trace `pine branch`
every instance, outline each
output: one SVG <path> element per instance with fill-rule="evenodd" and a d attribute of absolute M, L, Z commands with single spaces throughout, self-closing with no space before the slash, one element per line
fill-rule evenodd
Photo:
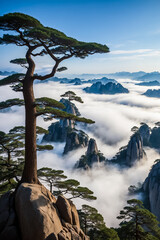
<path fill-rule="evenodd" d="M 37 107 L 37 112 L 36 116 L 44 115 L 49 114 L 53 115 L 51 116 L 52 120 L 54 118 L 63 118 L 61 119 L 66 118 L 72 120 L 79 121 L 77 122 L 82 122 L 91 124 L 96 123 L 90 119 L 82 118 L 83 117 L 78 117 L 72 114 L 66 113 L 68 112 L 61 111 L 61 110 L 49 107 L 46 107 L 43 109 L 39 107 Z"/>
<path fill-rule="evenodd" d="M 0 110 L 3 109 L 8 108 L 14 106 L 23 106 L 24 104 L 24 100 L 18 99 L 20 98 L 14 98 L 16 99 L 11 99 L 1 102 L 0 103 Z"/>

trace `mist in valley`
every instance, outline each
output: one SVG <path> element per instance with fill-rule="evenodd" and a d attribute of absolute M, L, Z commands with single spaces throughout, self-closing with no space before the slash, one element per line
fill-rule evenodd
<path fill-rule="evenodd" d="M 76 127 L 86 132 L 90 138 L 96 139 L 98 148 L 104 155 L 107 159 L 111 159 L 118 152 L 120 147 L 127 145 L 131 135 L 132 135 L 131 128 L 135 126 L 139 127 L 141 122 L 145 122 L 152 128 L 160 119 L 160 99 L 152 98 L 148 98 L 142 95 L 147 89 L 151 89 L 151 87 L 143 87 L 134 85 L 136 82 L 129 79 L 119 79 L 118 81 L 125 87 L 129 89 L 130 93 L 126 94 L 106 95 L 88 94 L 83 91 L 83 88 L 91 84 L 84 84 L 76 86 L 69 84 L 61 84 L 57 82 L 49 81 L 46 83 L 38 83 L 34 85 L 35 97 L 41 97 L 46 96 L 60 100 L 60 95 L 69 90 L 73 91 L 84 100 L 84 104 L 74 102 L 78 108 L 82 116 L 94 120 L 96 124 L 84 126 L 84 124 L 78 123 Z M 147 160 L 142 160 L 132 167 L 128 169 L 122 169 L 116 166 L 104 166 L 103 164 L 99 166 L 94 166 L 90 171 L 79 170 L 73 169 L 76 163 L 82 155 L 86 153 L 86 148 L 70 152 L 67 155 L 63 156 L 64 143 L 53 143 L 54 147 L 54 151 L 45 151 L 38 154 L 38 167 L 40 168 L 44 166 L 56 169 L 62 169 L 69 178 L 74 178 L 80 181 L 81 185 L 87 187 L 92 190 L 97 198 L 97 201 L 88 202 L 78 199 L 74 201 L 79 208 L 83 203 L 91 205 L 97 208 L 104 217 L 107 226 L 118 226 L 118 221 L 116 217 L 121 209 L 126 205 L 126 200 L 131 197 L 128 194 L 128 187 L 144 181 L 148 174 L 150 169 L 153 164 L 155 159 L 159 158 L 159 152 L 149 148 L 145 148 L 147 155 Z M 8 131 L 15 126 L 24 125 L 24 107 L 15 107 L 6 112 L 0 112 L 0 119 L 1 131 Z M 22 94 L 13 92 L 9 87 L 0 87 L 0 102 L 10 98 L 22 98 Z M 45 122 L 40 116 L 37 121 L 37 125 L 46 128 L 53 122 L 58 120 L 49 121 Z"/>

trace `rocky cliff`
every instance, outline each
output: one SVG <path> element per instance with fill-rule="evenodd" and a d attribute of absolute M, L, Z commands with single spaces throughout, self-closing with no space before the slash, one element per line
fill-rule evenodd
<path fill-rule="evenodd" d="M 72 202 L 61 195 L 56 199 L 44 186 L 35 184 L 30 184 L 24 183 L 19 186 L 15 196 L 9 193 L 8 193 L 1 197 L 0 202 L 0 239 L 5 240 L 71 240 L 85 240 L 89 239 L 83 232 L 80 228 L 79 217 L 75 206 Z M 15 201 L 15 207 L 13 206 Z"/>
<path fill-rule="evenodd" d="M 73 130 L 75 131 L 68 132 L 66 140 L 66 144 L 64 148 L 64 152 L 63 153 L 65 154 L 69 152 L 70 151 L 75 150 L 79 148 L 83 148 L 87 146 L 89 141 L 89 138 L 87 134 L 80 130 L 79 131 Z"/>
<path fill-rule="evenodd" d="M 138 131 L 141 136 L 143 141 L 143 145 L 146 146 L 150 146 L 148 147 L 159 149 L 160 147 L 160 127 L 158 122 L 158 125 L 154 127 L 151 129 L 147 124 L 143 124 L 139 129 Z"/>
<path fill-rule="evenodd" d="M 142 124 L 138 131 L 139 131 L 140 136 L 141 135 L 143 143 L 143 146 L 149 146 L 150 144 L 150 138 L 151 132 L 149 126 L 146 124 Z"/>
<path fill-rule="evenodd" d="M 149 138 L 149 143 L 150 147 L 152 147 L 158 149 L 160 148 L 160 127 L 154 127 L 151 132 L 150 139 Z"/>
<path fill-rule="evenodd" d="M 51 124 L 48 129 L 49 133 L 44 135 L 44 136 L 42 141 L 53 142 L 65 142 L 67 137 L 67 133 L 74 129 L 75 125 L 75 120 L 63 119 L 61 120 Z M 77 107 L 73 103 L 68 100 L 62 98 L 60 101 L 60 102 L 64 104 L 66 108 L 63 110 L 66 111 L 68 113 L 73 114 L 77 116 L 80 116 L 80 114 Z"/>
<path fill-rule="evenodd" d="M 97 164 L 101 162 L 105 161 L 105 157 L 103 155 L 98 149 L 95 139 L 90 139 L 89 142 L 87 150 L 85 155 L 82 155 L 79 161 L 76 163 L 75 168 L 82 168 L 86 170 L 92 167 L 95 163 Z"/>
<path fill-rule="evenodd" d="M 104 85 L 100 82 L 96 82 L 98 83 L 94 83 L 91 87 L 87 87 L 83 89 L 84 91 L 88 93 L 103 94 L 109 94 L 124 93 L 129 93 L 128 89 L 124 88 L 121 84 L 117 83 L 118 84 L 111 82 L 110 82 Z"/>
<path fill-rule="evenodd" d="M 159 221 L 160 221 L 160 160 L 157 160 L 157 161 L 153 166 L 148 176 L 144 182 L 143 185 L 143 192 L 145 208 L 146 206 L 152 213 L 156 215 Z"/>
<path fill-rule="evenodd" d="M 143 149 L 143 143 L 141 135 L 140 136 L 139 132 L 136 132 L 136 133 L 132 135 L 128 143 L 128 145 L 120 149 L 120 150 L 116 155 L 116 156 L 109 162 L 118 164 L 123 167 L 129 167 L 133 166 L 136 162 L 136 161 L 140 161 L 142 159 L 146 158 L 146 155 L 144 150 Z"/>
<path fill-rule="evenodd" d="M 88 145 L 89 138 L 87 134 L 80 130 L 75 129 L 75 120 L 63 119 L 59 121 L 50 125 L 48 129 L 48 134 L 45 134 L 42 140 L 42 142 L 46 141 L 47 142 L 66 142 L 63 154 L 67 154 L 70 151 L 85 147 Z M 75 114 L 73 115 L 80 116 L 80 114 L 77 108 L 74 104 L 69 101 L 65 99 L 61 99 L 61 101 L 66 107 L 65 111 L 68 113 Z"/>

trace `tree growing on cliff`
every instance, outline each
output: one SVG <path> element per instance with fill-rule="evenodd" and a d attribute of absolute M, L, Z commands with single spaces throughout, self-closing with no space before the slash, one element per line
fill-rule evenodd
<path fill-rule="evenodd" d="M 132 199 L 127 201 L 128 205 L 124 207 L 124 208 L 121 212 L 120 210 L 120 214 L 117 218 L 123 220 L 120 224 L 120 229 L 119 227 L 118 232 L 120 239 L 127 240 L 151 240 L 156 240 L 160 239 L 160 232 L 159 223 L 156 218 L 156 216 L 146 209 L 144 208 L 143 204 L 140 200 L 134 199 Z"/>
<path fill-rule="evenodd" d="M 84 102 L 82 100 L 81 97 L 78 96 L 72 91 L 68 91 L 66 92 L 60 96 L 63 97 L 69 98 L 67 99 L 70 101 L 74 101 L 72 100 L 82 103 Z"/>
<path fill-rule="evenodd" d="M 88 205 L 82 205 L 82 209 L 78 210 L 79 217 L 80 219 L 80 223 L 81 227 L 85 234 L 87 234 L 90 238 L 92 240 L 96 239 L 97 240 L 119 240 L 119 238 L 115 230 L 106 227 L 103 217 L 97 210 L 97 209 L 92 207 Z"/>
<path fill-rule="evenodd" d="M 48 184 L 49 184 L 51 194 L 52 192 L 53 194 L 53 188 L 57 182 L 62 180 L 63 179 L 67 178 L 68 177 L 64 175 L 64 171 L 62 170 L 57 170 L 46 167 L 45 167 L 38 169 L 38 177 L 44 181 Z"/>
<path fill-rule="evenodd" d="M 67 178 L 68 177 L 64 175 L 64 171 L 62 170 L 57 170 L 45 167 L 43 168 L 38 169 L 38 177 L 42 180 L 49 184 L 50 188 L 50 192 L 57 196 L 60 194 L 66 195 L 68 197 L 66 198 L 72 200 L 70 199 L 80 198 L 88 201 L 95 200 L 96 200 L 96 197 L 93 195 L 94 193 L 86 187 L 82 187 L 80 186 L 80 182 L 74 179 L 71 179 L 63 180 Z"/>
<path fill-rule="evenodd" d="M 94 123 L 91 120 L 74 116 L 63 112 L 64 105 L 54 100 L 47 98 L 40 98 L 37 102 L 34 96 L 33 83 L 36 79 L 42 81 L 54 76 L 57 71 L 61 71 L 67 69 L 64 67 L 59 67 L 61 62 L 72 57 L 84 58 L 95 53 L 105 53 L 109 52 L 108 46 L 95 43 L 89 43 L 81 42 L 67 36 L 63 33 L 55 29 L 43 25 L 36 19 L 28 15 L 20 13 L 9 13 L 0 17 L 0 29 L 8 32 L 0 38 L 0 44 L 14 44 L 18 46 L 27 48 L 25 57 L 26 61 L 24 59 L 12 60 L 13 63 L 24 65 L 25 62 L 26 73 L 24 74 L 13 75 L 0 81 L 0 85 L 14 84 L 13 89 L 17 91 L 22 91 L 23 93 L 25 109 L 25 164 L 21 182 L 38 183 L 37 172 L 37 156 L 36 152 L 37 148 L 36 143 L 36 120 L 38 116 L 44 115 L 48 114 L 54 118 L 67 118 L 88 123 Z M 43 56 L 48 54 L 54 63 L 51 72 L 43 76 L 35 73 L 35 58 L 38 56 Z M 3 108 L 10 107 L 16 105 L 23 105 L 22 101 L 18 99 L 12 99 L 3 103 L 4 104 Z M 8 34 L 9 31 L 13 31 L 13 34 Z M 63 110 L 56 109 L 58 108 Z"/>

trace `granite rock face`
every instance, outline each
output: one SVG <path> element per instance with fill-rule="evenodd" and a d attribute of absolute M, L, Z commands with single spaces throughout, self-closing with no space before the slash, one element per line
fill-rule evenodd
<path fill-rule="evenodd" d="M 43 240 L 45 239 L 53 233 L 56 235 L 63 229 L 59 218 L 57 209 L 55 204 L 56 200 L 53 196 L 45 187 L 35 184 L 29 184 L 23 183 L 18 189 L 15 200 L 16 206 L 16 210 L 19 221 L 23 240 L 28 240 L 35 239 Z"/>
<path fill-rule="evenodd" d="M 17 225 L 18 224 L 16 215 L 14 207 L 14 194 L 10 192 L 7 192 L 7 193 L 1 196 L 0 201 L 0 239 L 5 240 L 20 240 L 20 234 Z"/>
<path fill-rule="evenodd" d="M 158 221 L 160 221 L 160 161 L 159 161 L 155 164 L 154 164 L 148 176 L 144 182 L 143 185 L 144 202 L 146 207 L 156 216 L 157 216 Z"/>
<path fill-rule="evenodd" d="M 16 193 L 15 198 L 9 193 L 3 195 L 0 199 L 0 239 L 5 240 L 59 240 L 63 239 L 74 240 L 87 240 L 89 239 L 83 232 L 80 228 L 79 219 L 77 211 L 75 206 L 71 200 L 67 200 L 64 196 L 60 195 L 57 200 L 43 185 L 32 184 L 22 183 L 19 187 Z M 15 202 L 15 208 L 13 207 Z"/>
<path fill-rule="evenodd" d="M 2 240 L 59 240 L 63 239 L 74 240 L 90 240 L 83 232 L 80 228 L 79 219 L 77 211 L 75 206 L 71 200 L 67 200 L 64 196 L 60 195 L 57 200 L 43 185 L 32 184 L 22 183 L 19 187 L 16 193 L 15 200 L 15 208 L 14 212 L 18 220 L 13 226 L 13 215 L 11 210 L 14 209 L 13 203 L 10 207 L 10 195 L 6 194 L 0 199 L 0 217 L 1 223 L 0 225 L 1 229 L 0 234 L 5 232 L 3 231 L 7 229 L 6 235 L 0 235 Z M 21 234 L 18 236 L 18 228 Z M 8 208 L 10 208 L 10 212 L 8 214 Z M 15 230 L 16 236 L 13 230 Z M 6 214 L 1 214 L 4 212 Z M 9 236 L 8 238 L 5 236 Z"/>
<path fill-rule="evenodd" d="M 138 132 L 139 132 L 141 136 L 143 141 L 143 145 L 146 146 L 148 146 L 152 148 L 159 149 L 160 147 L 160 127 L 158 126 L 156 126 L 151 129 L 147 124 L 143 124 L 139 129 Z"/>
<path fill-rule="evenodd" d="M 143 144 L 142 139 L 140 134 L 134 134 L 131 138 L 128 144 L 126 151 L 126 159 L 127 165 L 131 166 L 137 161 L 138 161 L 144 157 L 144 155 Z"/>
<path fill-rule="evenodd" d="M 150 139 L 149 138 L 149 143 L 150 147 L 158 149 L 160 148 L 160 127 L 154 127 L 151 132 Z"/>
<path fill-rule="evenodd" d="M 44 135 L 43 140 L 41 141 L 52 142 L 65 142 L 67 137 L 68 132 L 75 128 L 75 122 L 76 121 L 67 119 L 63 119 L 61 120 L 51 124 L 48 129 L 49 133 Z M 80 114 L 77 107 L 72 103 L 68 100 L 63 98 L 59 101 L 64 104 L 66 108 L 63 110 L 66 111 L 68 113 L 78 116 L 80 116 Z"/>
<path fill-rule="evenodd" d="M 91 87 L 87 87 L 83 89 L 84 91 L 88 93 L 103 94 L 108 94 L 125 93 L 129 93 L 128 89 L 124 88 L 120 83 L 116 83 L 118 84 L 111 82 L 107 83 L 104 85 L 100 82 L 96 82 L 98 83 L 94 83 Z"/>
<path fill-rule="evenodd" d="M 120 149 L 120 150 L 116 155 L 110 162 L 113 163 L 120 165 L 122 167 L 131 167 L 137 162 L 135 161 L 139 161 L 142 159 L 146 159 L 146 154 L 143 148 L 143 141 L 141 136 L 138 131 L 131 136 L 131 137 L 128 143 L 128 145 Z"/>
<path fill-rule="evenodd" d="M 101 162 L 105 161 L 105 157 L 103 155 L 98 149 L 95 139 L 92 139 L 92 137 L 89 141 L 88 147 L 85 155 L 82 155 L 79 161 L 76 163 L 75 168 L 81 168 L 86 170 L 90 169 L 93 165 L 94 164 L 99 164 Z"/>
<path fill-rule="evenodd" d="M 83 148 L 87 146 L 88 144 L 89 138 L 87 134 L 80 130 L 75 129 L 75 120 L 63 119 L 59 121 L 58 121 L 55 123 L 51 124 L 51 126 L 49 126 L 48 131 L 49 133 L 44 135 L 42 142 L 46 141 L 47 142 L 66 142 L 63 154 L 66 154 L 71 151 L 79 148 Z M 80 116 L 80 114 L 76 106 L 68 100 L 62 98 L 60 102 L 62 102 L 66 107 L 65 111 L 68 113 L 70 113 L 77 116 Z"/>
<path fill-rule="evenodd" d="M 149 126 L 146 124 L 145 124 L 141 125 L 141 126 L 138 131 L 139 131 L 140 136 L 142 137 L 144 147 L 145 146 L 149 146 L 150 142 L 149 144 L 150 138 L 150 136 L 151 134 Z"/>
<path fill-rule="evenodd" d="M 64 148 L 64 154 L 68 153 L 70 151 L 75 150 L 79 148 L 83 148 L 87 146 L 89 141 L 89 138 L 87 134 L 86 134 L 82 131 L 78 131 L 74 130 L 76 131 L 71 131 L 71 132 L 67 134 L 66 143 L 65 147 Z"/>

